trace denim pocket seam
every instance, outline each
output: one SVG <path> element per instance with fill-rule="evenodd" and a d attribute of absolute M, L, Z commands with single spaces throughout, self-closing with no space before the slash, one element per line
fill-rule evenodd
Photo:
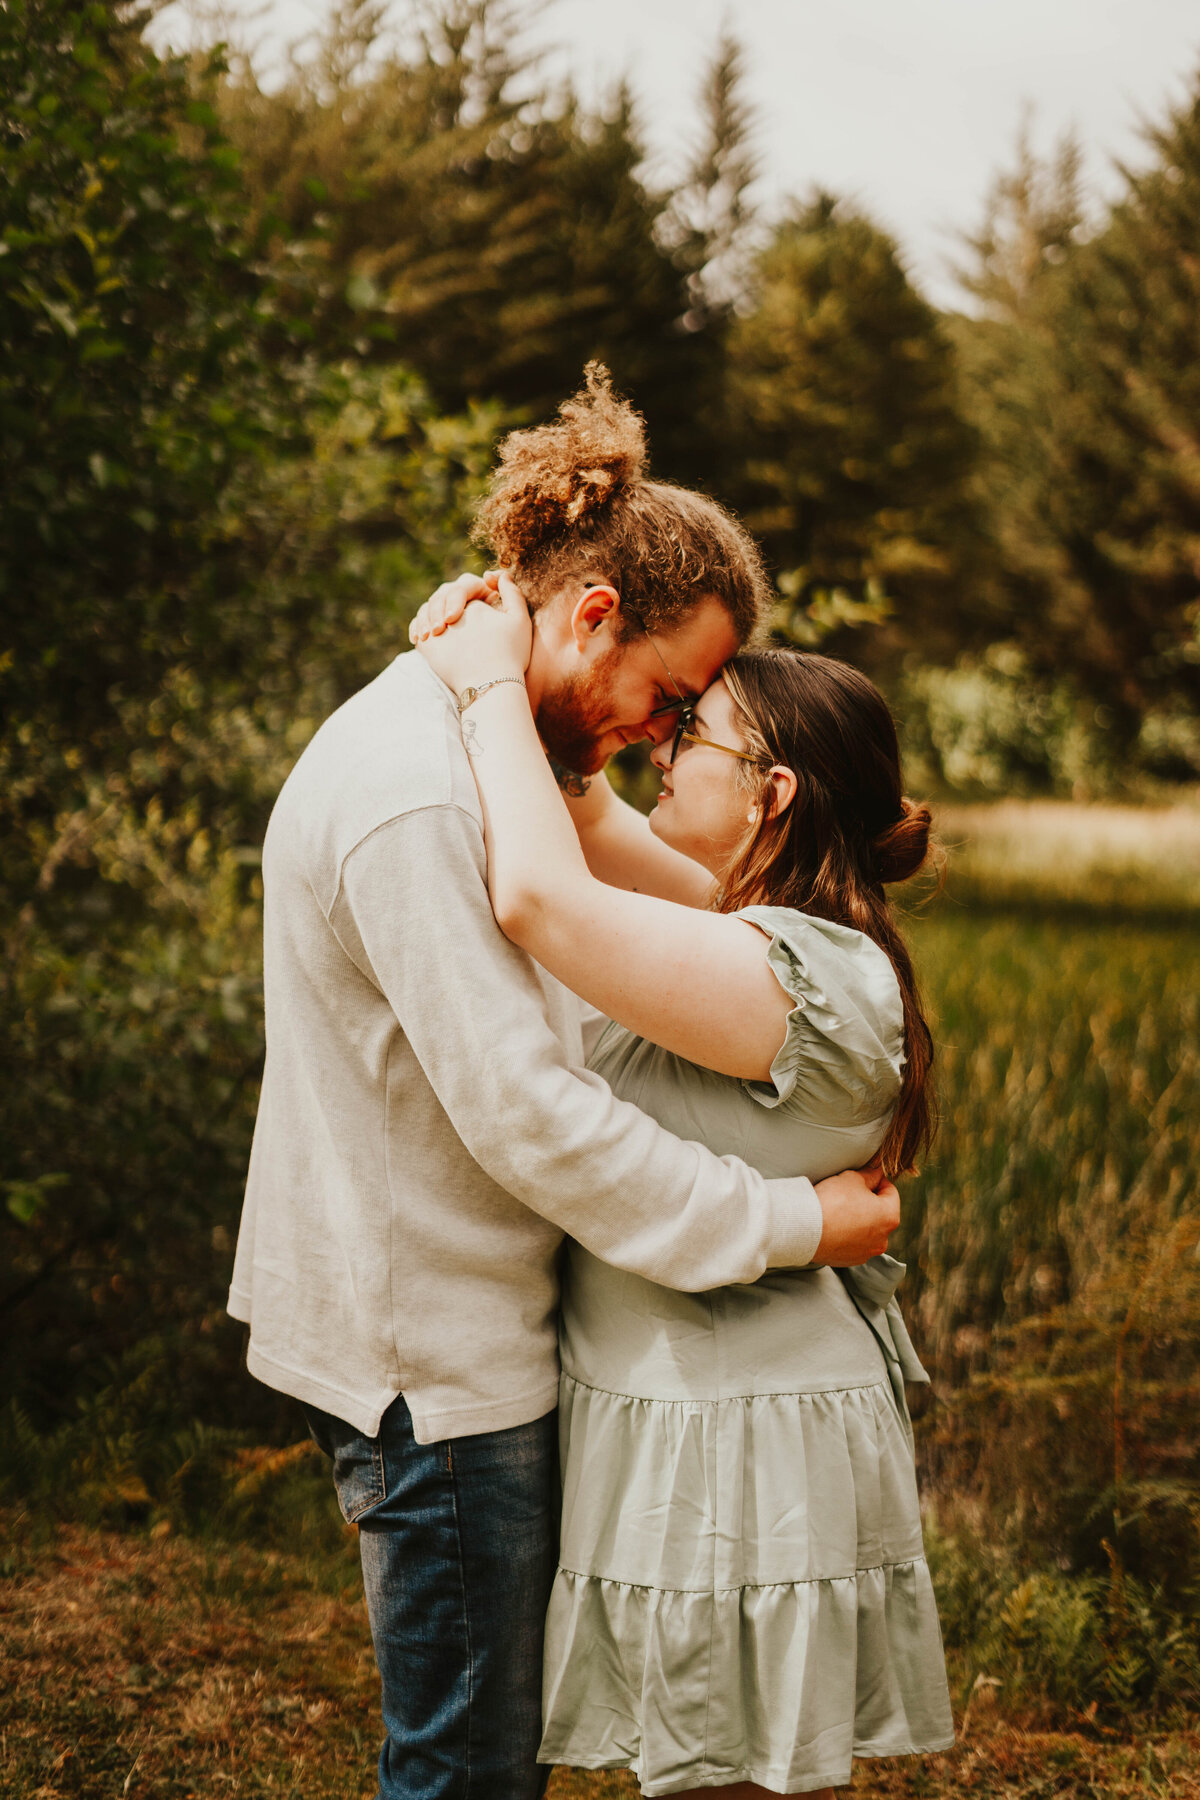
<path fill-rule="evenodd" d="M 344 1511 L 343 1515 L 347 1524 L 354 1524 L 366 1513 L 382 1503 L 386 1498 L 386 1482 L 381 1438 L 377 1436 L 371 1442 L 372 1475 L 371 1490 L 352 1510 Z"/>

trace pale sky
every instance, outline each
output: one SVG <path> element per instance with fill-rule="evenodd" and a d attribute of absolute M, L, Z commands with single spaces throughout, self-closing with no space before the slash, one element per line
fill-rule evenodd
<path fill-rule="evenodd" d="M 746 49 L 748 96 L 757 110 L 762 200 L 769 213 L 814 182 L 851 197 L 898 237 L 915 279 L 938 304 L 954 305 L 959 297 L 945 269 L 955 230 L 977 226 L 990 177 L 1010 158 L 1024 104 L 1034 107 L 1034 142 L 1044 151 L 1072 124 L 1085 144 L 1088 178 L 1096 196 L 1113 190 L 1112 159 L 1140 160 L 1139 117 L 1160 118 L 1168 101 L 1181 99 L 1200 64 L 1200 6 L 1189 0 L 733 0 L 548 0 L 534 38 L 556 46 L 549 67 L 569 71 L 587 98 L 626 74 L 637 92 L 655 167 L 665 174 L 680 163 L 695 132 L 694 95 L 722 21 L 728 21 Z M 323 14 L 322 0 L 224 0 L 224 10 L 261 46 L 260 67 L 268 68 L 279 43 L 302 36 Z M 158 35 L 179 34 L 174 7 L 161 20 Z"/>

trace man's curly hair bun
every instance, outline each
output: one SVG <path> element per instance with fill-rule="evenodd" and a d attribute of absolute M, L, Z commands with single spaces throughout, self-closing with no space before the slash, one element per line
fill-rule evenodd
<path fill-rule="evenodd" d="M 511 433 L 500 446 L 497 466 L 476 517 L 476 539 L 488 548 L 498 564 L 512 570 L 533 611 L 582 584 L 609 583 L 621 597 L 617 642 L 643 631 L 672 631 L 703 601 L 713 597 L 728 613 L 739 643 L 749 638 L 770 609 L 771 594 L 758 549 L 738 521 L 710 497 L 649 477 L 645 422 L 629 403 L 613 395 L 609 371 L 595 360 L 586 366 L 584 387 L 560 407 L 557 418 L 544 425 Z"/>
<path fill-rule="evenodd" d="M 478 510 L 478 532 L 504 566 L 524 563 L 539 548 L 570 533 L 585 536 L 621 493 L 642 479 L 647 455 L 644 420 L 629 404 L 613 396 L 610 373 L 595 360 L 585 367 L 585 388 L 561 405 L 556 422 L 512 433 L 501 444 L 498 467 L 489 492 Z"/>

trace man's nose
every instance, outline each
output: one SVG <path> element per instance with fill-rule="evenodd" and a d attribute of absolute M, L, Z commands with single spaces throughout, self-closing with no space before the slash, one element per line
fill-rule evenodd
<path fill-rule="evenodd" d="M 678 722 L 676 713 L 671 713 L 651 716 L 644 722 L 643 732 L 657 749 L 670 740 Z"/>

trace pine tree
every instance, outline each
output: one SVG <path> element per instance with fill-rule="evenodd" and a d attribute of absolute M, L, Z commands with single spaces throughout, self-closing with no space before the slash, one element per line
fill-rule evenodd
<path fill-rule="evenodd" d="M 1040 634 L 1056 603 L 1078 611 L 1085 605 L 1044 516 L 1045 499 L 1057 479 L 1053 438 L 1058 384 L 1056 331 L 1050 326 L 1055 291 L 1085 226 L 1079 145 L 1069 133 L 1045 159 L 1034 150 L 1028 115 L 1019 129 L 1012 165 L 994 178 L 979 229 L 961 240 L 967 255 L 955 272 L 976 307 L 970 314 L 951 315 L 945 323 L 956 349 L 963 409 L 978 433 L 979 453 L 974 480 L 983 551 L 976 569 L 976 596 L 990 637 L 1022 645 L 1034 669 L 1047 676 L 1059 673 L 1061 651 Z"/>
<path fill-rule="evenodd" d="M 1089 683 L 1130 738 L 1150 709 L 1176 715 L 1157 759 L 1164 773 L 1194 773 L 1200 765 L 1200 306 L 1200 76 L 1189 99 L 1148 135 L 1157 159 L 1145 173 L 1126 173 L 1127 190 L 1103 233 L 1072 255 L 1046 309 L 1046 326 L 1054 339 L 1058 383 L 1052 432 L 1056 479 L 1046 488 L 1045 516 L 1076 590 L 1087 594 L 1086 617 L 1059 616 L 1057 637 L 1085 669 Z"/>
<path fill-rule="evenodd" d="M 1082 148 L 1074 131 L 1063 134 L 1050 158 L 1039 158 L 1032 144 L 1032 116 L 1027 110 L 1018 133 L 1013 166 L 995 176 L 985 206 L 981 229 L 962 238 L 971 258 L 955 270 L 964 289 L 977 300 L 986 318 L 1016 320 L 1026 313 L 1036 289 L 1048 270 L 1062 265 L 1085 223 L 1082 179 Z"/>
<path fill-rule="evenodd" d="M 991 541 L 989 597 L 994 630 L 1020 644 L 1031 668 L 1048 678 L 1065 675 L 1101 709 L 1097 717 L 1121 756 L 1132 756 L 1167 776 L 1190 777 L 1200 768 L 1200 436 L 1200 379 L 1196 357 L 1200 326 L 1200 81 L 1190 100 L 1147 134 L 1157 156 L 1145 173 L 1125 173 L 1125 194 L 1090 240 L 1080 213 L 1077 150 L 1068 141 L 1048 164 L 1038 165 L 1023 136 L 1013 172 L 997 183 L 966 286 L 985 304 L 982 317 L 955 321 L 966 403 L 981 435 L 980 499 Z"/>
<path fill-rule="evenodd" d="M 749 525 L 760 534 L 798 613 L 792 627 L 802 630 L 805 612 L 837 595 L 847 604 L 890 596 L 912 628 L 957 640 L 967 599 L 952 585 L 971 532 L 965 490 L 974 452 L 973 436 L 957 413 L 953 350 L 936 314 L 909 283 L 893 241 L 866 218 L 820 192 L 783 222 L 756 265 L 754 309 L 733 325 L 729 389 L 747 465 L 743 502 Z"/>
<path fill-rule="evenodd" d="M 689 330 L 697 331 L 726 323 L 745 284 L 748 239 L 755 218 L 748 194 L 758 174 L 759 160 L 753 146 L 754 115 L 745 95 L 745 57 L 739 41 L 726 29 L 719 38 L 701 84 L 699 109 L 702 134 L 664 218 L 664 233 L 681 265 L 688 271 L 690 307 L 685 322 Z"/>
<path fill-rule="evenodd" d="M 311 261 L 323 274 L 323 297 L 311 321 L 318 346 L 399 359 L 419 373 L 447 409 L 489 396 L 532 415 L 547 414 L 577 383 L 585 361 L 599 355 L 649 416 L 658 466 L 667 472 L 694 455 L 695 394 L 705 360 L 715 357 L 715 335 L 687 319 L 704 258 L 696 244 L 674 242 L 665 222 L 672 195 L 648 188 L 640 173 L 646 157 L 631 97 L 620 89 L 598 111 L 588 112 L 570 91 L 551 91 L 539 78 L 526 0 L 447 0 L 422 14 L 416 36 L 398 43 L 383 35 L 376 0 L 344 0 L 315 56 L 293 68 L 281 91 L 265 95 L 245 72 L 226 90 L 226 114 L 264 218 L 278 217 L 285 238 L 307 242 Z"/>

